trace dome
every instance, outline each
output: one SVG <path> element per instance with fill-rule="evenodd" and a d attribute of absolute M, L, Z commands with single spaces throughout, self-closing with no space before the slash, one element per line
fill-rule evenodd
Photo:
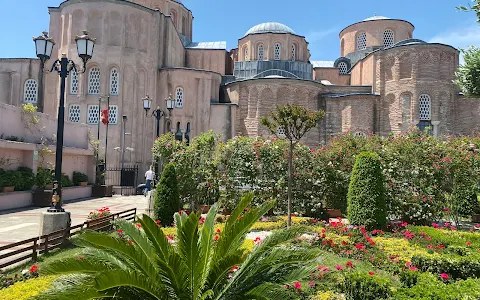
<path fill-rule="evenodd" d="M 374 17 L 370 17 L 363 20 L 364 21 L 382 20 L 390 20 L 390 18 L 383 16 L 372 16 Z"/>
<path fill-rule="evenodd" d="M 390 47 L 391 48 L 404 45 L 409 45 L 422 44 L 426 44 L 426 42 L 422 40 L 418 39 L 406 39 L 408 40 L 403 40 L 399 42 L 398 42 Z"/>
<path fill-rule="evenodd" d="M 245 35 L 253 34 L 266 33 L 284 33 L 295 34 L 295 32 L 289 27 L 283 24 L 275 22 L 269 22 L 265 23 L 259 24 L 251 28 L 247 31 Z"/>

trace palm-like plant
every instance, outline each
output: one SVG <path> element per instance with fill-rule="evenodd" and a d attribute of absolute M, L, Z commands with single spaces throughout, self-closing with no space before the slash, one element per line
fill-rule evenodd
<path fill-rule="evenodd" d="M 53 288 L 37 297 L 40 299 L 183 299 L 288 299 L 288 291 L 282 285 L 305 277 L 315 269 L 315 261 L 318 256 L 318 250 L 290 246 L 287 242 L 303 233 L 303 228 L 291 228 L 273 233 L 247 255 L 241 246 L 252 225 L 264 214 L 274 206 L 274 202 L 268 202 L 259 207 L 246 209 L 253 199 L 253 195 L 244 196 L 226 223 L 222 233 L 215 239 L 214 224 L 217 207 L 213 206 L 205 218 L 203 226 L 199 225 L 201 217 L 200 213 L 193 213 L 189 216 L 176 214 L 177 237 L 175 243 L 170 243 L 167 237 L 152 219 L 145 215 L 138 220 L 141 225 L 141 229 L 130 223 L 118 221 L 117 225 L 130 240 L 99 233 L 87 232 L 74 239 L 75 244 L 85 247 L 82 255 L 59 260 L 46 267 L 48 273 L 66 275 L 54 283 Z"/>

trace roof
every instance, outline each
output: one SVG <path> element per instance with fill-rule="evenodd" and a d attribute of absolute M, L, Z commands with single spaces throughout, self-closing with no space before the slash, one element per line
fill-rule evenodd
<path fill-rule="evenodd" d="M 313 68 L 334 68 L 334 61 L 311 61 L 311 63 L 313 66 Z"/>
<path fill-rule="evenodd" d="M 192 42 L 185 47 L 185 48 L 190 49 L 201 49 L 220 50 L 226 50 L 227 46 L 227 45 L 226 41 L 217 41 L 215 42 Z"/>
<path fill-rule="evenodd" d="M 267 23 L 262 23 L 254 26 L 247 31 L 245 35 L 245 36 L 250 34 L 269 33 L 286 33 L 295 34 L 295 32 L 289 27 L 283 24 L 276 22 L 265 22 Z"/>
<path fill-rule="evenodd" d="M 390 20 L 391 18 L 383 16 L 378 16 L 374 15 L 373 17 L 370 17 L 363 20 L 364 21 L 382 20 Z"/>

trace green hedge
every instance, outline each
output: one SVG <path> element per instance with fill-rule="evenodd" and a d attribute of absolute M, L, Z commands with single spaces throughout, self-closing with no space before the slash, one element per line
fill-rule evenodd
<path fill-rule="evenodd" d="M 174 214 L 179 211 L 180 207 L 179 193 L 178 188 L 178 183 L 174 164 L 167 164 L 164 169 L 159 183 L 156 188 L 154 196 L 154 214 L 156 219 L 161 221 L 164 226 L 169 226 L 173 224 L 174 218 Z"/>
<path fill-rule="evenodd" d="M 35 182 L 35 176 L 33 172 L 30 168 L 20 167 L 16 170 L 6 170 L 0 169 L 0 190 L 4 187 L 10 186 L 14 186 L 15 191 L 25 191 L 31 189 Z"/>
<path fill-rule="evenodd" d="M 412 259 L 412 265 L 415 265 L 420 270 L 437 274 L 444 273 L 448 274 L 451 278 L 456 279 L 467 279 L 473 277 L 480 278 L 480 258 L 472 256 L 461 257 L 449 255 L 443 255 L 438 257 L 434 257 L 414 256 Z"/>
<path fill-rule="evenodd" d="M 388 279 L 379 277 L 378 276 L 361 273 L 348 273 L 345 277 L 345 283 L 344 281 L 345 289 L 345 296 L 347 300 L 367 300 L 384 299 L 388 299 L 390 295 L 390 282 Z"/>
<path fill-rule="evenodd" d="M 80 182 L 88 182 L 88 176 L 86 174 L 79 172 L 74 171 L 72 177 L 72 181 L 75 186 L 81 185 L 80 184 Z"/>
<path fill-rule="evenodd" d="M 348 193 L 348 218 L 351 224 L 362 225 L 369 229 L 381 228 L 385 226 L 387 221 L 385 189 L 384 185 L 385 181 L 381 168 L 380 158 L 376 153 L 366 152 L 362 152 L 356 159 L 352 172 Z"/>

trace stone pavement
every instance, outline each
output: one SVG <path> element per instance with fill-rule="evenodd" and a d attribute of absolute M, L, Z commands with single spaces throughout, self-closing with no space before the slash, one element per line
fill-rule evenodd
<path fill-rule="evenodd" d="M 6 211 L 0 211 L 0 246 L 35 237 L 39 235 L 41 213 L 47 210 L 47 208 L 38 208 L 28 207 L 28 208 Z M 102 198 L 95 198 L 66 202 L 63 206 L 65 210 L 71 213 L 72 226 L 83 223 L 87 218 L 88 214 L 92 211 L 104 207 L 109 207 L 112 213 L 116 213 L 137 207 L 137 214 L 143 214 L 147 208 L 148 202 L 147 197 L 141 196 L 117 196 Z"/>

